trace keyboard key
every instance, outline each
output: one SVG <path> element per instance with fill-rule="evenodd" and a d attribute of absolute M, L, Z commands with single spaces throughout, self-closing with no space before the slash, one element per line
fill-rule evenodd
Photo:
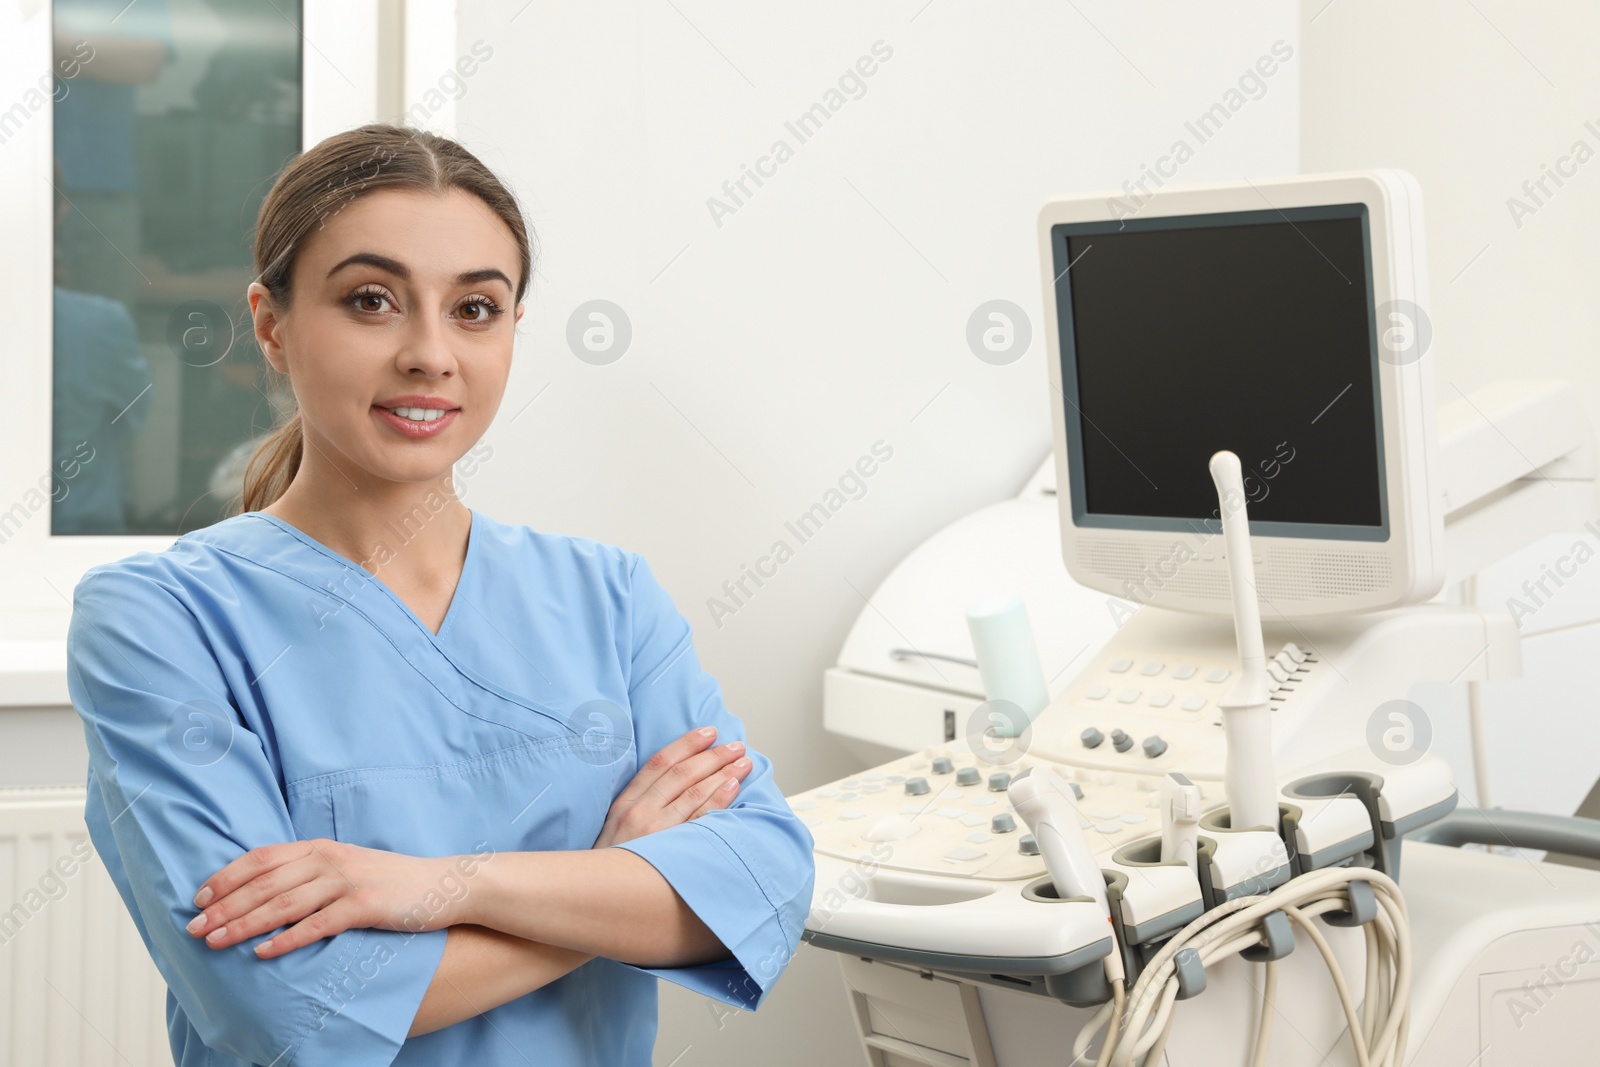
<path fill-rule="evenodd" d="M 985 849 L 963 846 L 951 850 L 945 853 L 945 858 L 954 861 L 969 861 L 981 859 L 988 855 Z"/>
<path fill-rule="evenodd" d="M 1133 703 L 1139 699 L 1141 692 L 1139 689 L 1129 688 L 1118 691 L 1117 698 L 1118 702 L 1126 704 Z"/>
<path fill-rule="evenodd" d="M 1192 665 L 1181 665 L 1173 669 L 1172 677 L 1178 680 L 1186 680 L 1194 676 L 1197 672 L 1197 668 Z"/>
<path fill-rule="evenodd" d="M 1123 673 L 1129 670 L 1133 665 L 1133 661 L 1130 659 L 1117 659 L 1108 665 L 1108 669 L 1114 673 Z"/>
<path fill-rule="evenodd" d="M 1189 696 L 1183 701 L 1181 706 L 1184 711 L 1193 712 L 1199 711 L 1205 707 L 1207 702 L 1206 698 L 1199 696 Z"/>
<path fill-rule="evenodd" d="M 1218 667 L 1208 670 L 1204 677 L 1205 681 L 1211 683 L 1220 683 L 1225 681 L 1231 676 L 1231 669 Z"/>
<path fill-rule="evenodd" d="M 1085 691 L 1084 694 L 1087 699 L 1094 700 L 1099 700 L 1104 698 L 1110 691 L 1109 687 L 1102 684 L 1097 684 L 1089 686 Z"/>
<path fill-rule="evenodd" d="M 1162 662 L 1150 661 L 1142 664 L 1140 668 L 1140 674 L 1149 677 L 1153 677 L 1161 673 L 1165 666 Z"/>
<path fill-rule="evenodd" d="M 1151 707 L 1160 708 L 1167 706 L 1173 701 L 1173 694 L 1166 692 L 1159 692 L 1151 695 L 1148 702 Z"/>

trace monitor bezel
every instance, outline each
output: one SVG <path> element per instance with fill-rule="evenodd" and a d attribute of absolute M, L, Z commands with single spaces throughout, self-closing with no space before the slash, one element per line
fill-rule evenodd
<path fill-rule="evenodd" d="M 1084 428 L 1079 387 L 1077 339 L 1074 327 L 1071 276 L 1073 261 L 1067 243 L 1067 238 L 1115 233 L 1148 232 L 1286 223 L 1357 218 L 1361 226 L 1371 395 L 1376 435 L 1377 490 L 1380 519 L 1378 526 L 1250 520 L 1251 531 L 1254 535 L 1346 541 L 1387 542 L 1391 537 L 1386 448 L 1383 431 L 1382 376 L 1374 282 L 1371 214 L 1365 202 L 1335 204 L 1221 211 L 1209 213 L 1114 220 L 1056 223 L 1050 227 L 1050 244 L 1053 252 L 1056 320 L 1067 441 L 1068 481 L 1073 524 L 1085 528 L 1190 532 L 1200 523 L 1211 533 L 1221 532 L 1215 509 L 1210 517 L 1179 517 L 1132 515 L 1088 511 L 1083 451 Z"/>

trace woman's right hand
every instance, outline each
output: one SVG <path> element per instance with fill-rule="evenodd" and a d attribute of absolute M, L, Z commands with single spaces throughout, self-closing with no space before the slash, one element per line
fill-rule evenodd
<path fill-rule="evenodd" d="M 706 812 L 728 806 L 736 796 L 740 782 L 753 767 L 742 742 L 713 746 L 716 733 L 714 726 L 692 730 L 655 753 L 614 800 L 594 848 L 610 847 L 690 820 Z"/>

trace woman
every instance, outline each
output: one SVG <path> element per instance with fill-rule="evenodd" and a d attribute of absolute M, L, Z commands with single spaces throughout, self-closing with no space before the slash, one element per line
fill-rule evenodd
<path fill-rule="evenodd" d="M 639 555 L 601 542 L 499 523 L 459 502 L 452 465 L 493 456 L 482 438 L 503 396 L 533 259 L 520 211 L 500 182 L 458 143 L 424 133 L 375 124 L 327 139 L 286 167 L 261 207 L 254 250 L 260 279 L 248 288 L 256 338 L 272 368 L 288 376 L 300 409 L 251 462 L 240 514 L 178 538 L 170 548 L 90 569 L 76 589 L 69 641 L 69 687 L 91 750 L 86 817 L 92 838 L 168 985 L 168 1027 L 178 1064 L 649 1064 L 656 1023 L 656 976 L 748 1009 L 759 1004 L 794 950 L 812 893 L 811 837 L 778 793 L 767 759 L 741 745 L 742 727 L 697 659 L 686 622 Z"/>

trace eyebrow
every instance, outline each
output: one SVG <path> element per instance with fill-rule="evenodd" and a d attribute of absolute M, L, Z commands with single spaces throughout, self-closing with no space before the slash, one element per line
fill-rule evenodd
<path fill-rule="evenodd" d="M 392 258 L 371 252 L 359 252 L 344 259 L 328 272 L 328 278 L 349 266 L 360 264 L 372 266 L 407 280 L 411 279 L 411 271 L 406 265 Z M 487 267 L 463 272 L 456 276 L 455 281 L 464 284 L 500 280 L 510 289 L 515 289 L 508 276 L 497 268 Z"/>

